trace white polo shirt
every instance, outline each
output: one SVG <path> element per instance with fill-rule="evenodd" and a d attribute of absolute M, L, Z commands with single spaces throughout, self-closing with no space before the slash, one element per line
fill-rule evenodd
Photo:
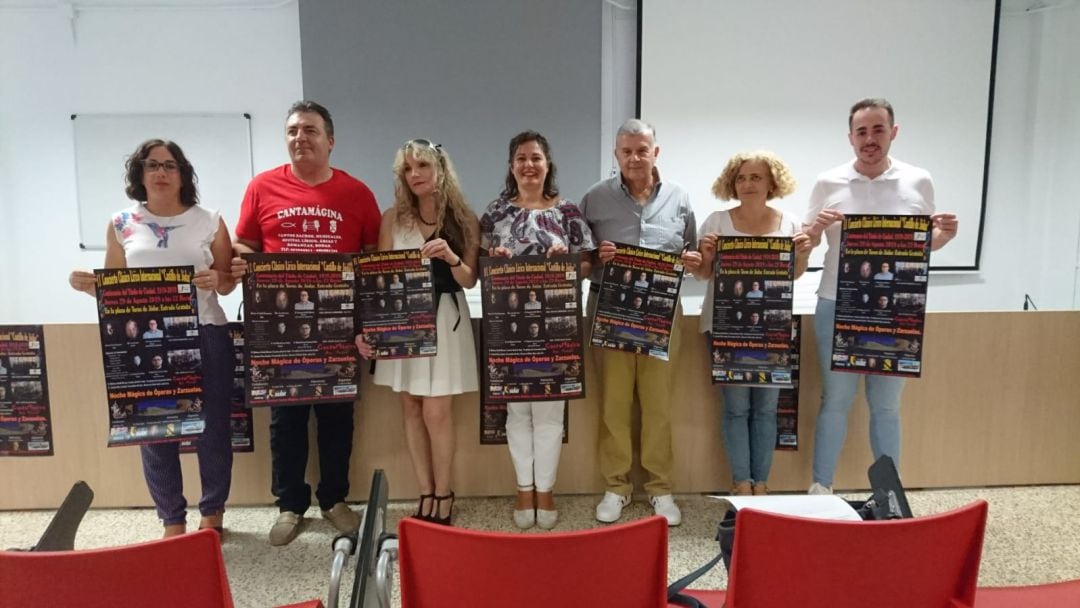
<path fill-rule="evenodd" d="M 928 171 L 900 161 L 890 157 L 890 168 L 872 180 L 854 170 L 854 160 L 819 174 L 809 201 L 809 208 L 804 220 L 804 226 L 812 224 L 820 211 L 827 208 L 846 214 L 929 215 L 935 213 L 933 181 Z M 837 221 L 824 231 L 828 244 L 821 281 L 817 294 L 819 298 L 835 300 L 836 296 L 839 252 L 842 223 Z"/>

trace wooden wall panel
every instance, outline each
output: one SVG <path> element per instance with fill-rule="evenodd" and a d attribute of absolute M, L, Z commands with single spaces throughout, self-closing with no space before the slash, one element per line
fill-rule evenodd
<path fill-rule="evenodd" d="M 1080 482 L 1080 311 L 1011 313 L 936 313 L 928 316 L 923 379 L 909 381 L 903 396 L 903 480 L 909 488 Z M 95 507 L 149 505 L 137 447 L 106 448 L 107 421 L 97 329 L 89 324 L 46 326 L 47 348 L 56 455 L 37 458 L 0 458 L 0 509 L 54 508 L 75 480 L 86 480 L 96 492 Z M 717 391 L 708 381 L 706 347 L 696 330 L 696 318 L 688 317 L 682 325 L 682 351 L 672 365 L 677 385 L 671 401 L 676 459 L 675 488 L 677 493 L 726 491 L 731 484 L 719 433 L 721 406 Z M 387 470 L 394 498 L 411 498 L 417 493 L 405 444 L 398 397 L 365 375 L 356 420 L 351 499 L 364 499 L 373 467 Z M 455 399 L 454 412 L 458 446 L 454 468 L 457 495 L 510 495 L 515 488 L 513 471 L 506 447 L 478 444 L 479 396 L 472 394 Z M 814 425 L 820 398 L 820 379 L 809 315 L 804 324 L 799 451 L 776 453 L 769 485 L 777 491 L 802 491 L 809 485 Z M 596 444 L 600 390 L 589 365 L 590 398 L 570 403 L 570 442 L 563 447 L 557 493 L 601 493 L 603 486 L 597 469 Z M 268 410 L 255 411 L 256 452 L 236 455 L 230 505 L 271 503 Z M 837 488 L 865 488 L 870 456 L 867 406 L 860 395 L 849 418 L 849 433 L 835 481 Z M 190 504 L 198 501 L 198 479 L 195 456 L 185 455 L 185 486 Z M 313 441 L 309 469 L 313 477 L 317 469 Z"/>

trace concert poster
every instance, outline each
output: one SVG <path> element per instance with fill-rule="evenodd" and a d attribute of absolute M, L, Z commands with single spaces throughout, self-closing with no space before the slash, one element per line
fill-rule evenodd
<path fill-rule="evenodd" d="M 254 452 L 254 444 L 251 409 L 245 405 L 244 388 L 246 375 L 243 359 L 244 342 L 243 335 L 243 324 L 239 322 L 231 322 L 226 326 L 233 346 L 234 363 L 232 385 L 232 391 L 230 397 L 230 436 L 233 453 Z M 180 446 L 181 453 L 196 453 L 195 443 L 198 439 L 184 440 Z"/>
<path fill-rule="evenodd" d="M 0 456 L 48 456 L 53 454 L 52 426 L 42 325 L 1 325 L 0 330 Z"/>
<path fill-rule="evenodd" d="M 799 383 L 801 350 L 801 330 L 802 320 L 800 316 L 794 316 L 792 320 L 790 352 L 791 368 L 791 385 L 780 389 L 777 408 L 777 450 L 798 450 L 798 442 Z"/>
<path fill-rule="evenodd" d="M 481 257 L 480 265 L 482 308 L 481 403 L 503 403 L 513 401 L 556 401 L 585 398 L 584 361 L 579 256 L 569 254 L 552 256 Z"/>
<path fill-rule="evenodd" d="M 930 216 L 849 215 L 844 217 L 841 237 L 831 369 L 836 371 L 920 378 L 932 229 Z"/>
<path fill-rule="evenodd" d="M 436 306 L 431 260 L 422 256 L 419 249 L 408 249 L 361 254 L 355 257 L 358 270 L 356 289 L 363 339 L 373 347 L 376 359 L 388 359 L 428 357 L 437 355 Z"/>
<path fill-rule="evenodd" d="M 192 266 L 95 269 L 101 341 L 110 422 L 109 447 L 164 442 L 178 442 L 201 434 L 204 429 L 202 387 L 201 354 L 196 290 L 191 283 L 195 271 Z"/>
<path fill-rule="evenodd" d="M 793 385 L 791 351 L 794 262 L 793 240 L 786 237 L 722 237 L 718 242 L 712 294 L 713 320 L 711 335 L 711 369 L 713 382 L 730 385 L 771 386 L 788 387 Z"/>
<path fill-rule="evenodd" d="M 492 445 L 507 444 L 507 439 L 505 427 L 507 415 L 507 403 L 485 403 L 481 400 L 480 407 L 480 445 Z M 563 430 L 562 443 L 568 443 L 569 435 L 569 416 L 568 401 L 564 401 Z"/>
<path fill-rule="evenodd" d="M 682 255 L 622 244 L 617 244 L 616 256 L 606 264 L 599 291 L 591 338 L 592 346 L 628 351 L 669 361 L 669 346 L 683 275 Z"/>
<path fill-rule="evenodd" d="M 291 254 L 244 254 L 248 267 L 243 283 L 244 306 L 247 313 L 244 320 L 244 362 L 247 373 L 245 385 L 245 402 L 249 407 L 353 401 L 358 395 L 358 354 L 354 343 L 355 275 L 352 254 Z"/>

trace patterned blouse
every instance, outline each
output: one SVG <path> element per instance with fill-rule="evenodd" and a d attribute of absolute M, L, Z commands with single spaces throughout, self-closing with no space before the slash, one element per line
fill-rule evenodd
<path fill-rule="evenodd" d="M 577 206 L 568 200 L 562 199 L 553 207 L 541 210 L 519 208 L 503 196 L 489 204 L 480 221 L 481 247 L 486 250 L 497 247 L 507 247 L 515 255 L 542 255 L 555 244 L 560 243 L 565 245 L 569 253 L 591 251 L 597 247 L 590 229 Z"/>

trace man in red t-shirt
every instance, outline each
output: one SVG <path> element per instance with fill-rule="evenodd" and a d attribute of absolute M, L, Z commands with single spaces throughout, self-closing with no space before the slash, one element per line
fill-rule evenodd
<path fill-rule="evenodd" d="M 333 121 L 327 109 L 313 101 L 300 101 L 289 109 L 286 125 L 286 143 L 291 162 L 259 174 L 250 183 L 243 199 L 234 246 L 236 254 L 257 252 L 322 253 L 371 251 L 376 248 L 381 215 L 372 192 L 360 181 L 330 166 L 329 157 L 334 145 Z M 311 488 L 305 481 L 308 450 L 308 421 L 310 409 L 314 408 L 318 426 L 317 436 L 321 476 L 316 492 L 323 516 L 342 532 L 357 530 L 361 518 L 344 503 L 349 490 L 349 460 L 352 452 L 354 402 L 327 404 L 278 406 L 271 409 L 270 439 L 272 458 L 272 487 L 280 513 L 269 535 L 271 545 L 284 545 L 294 540 L 311 501 Z M 233 276 L 241 280 L 247 265 L 238 257 L 233 259 Z"/>

